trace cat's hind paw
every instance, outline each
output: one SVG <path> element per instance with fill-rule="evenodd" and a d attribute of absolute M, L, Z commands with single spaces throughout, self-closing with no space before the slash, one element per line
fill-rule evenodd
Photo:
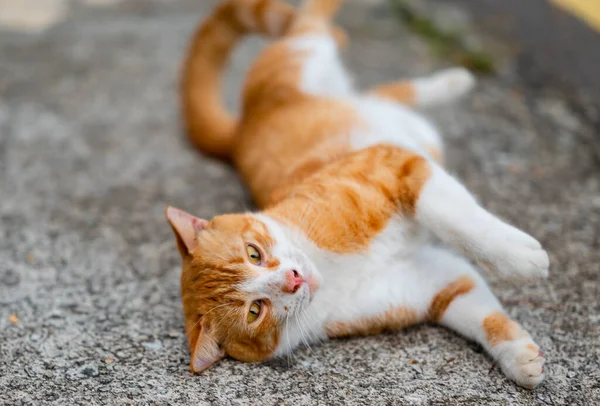
<path fill-rule="evenodd" d="M 435 81 L 439 83 L 440 87 L 444 89 L 447 93 L 449 98 L 452 99 L 458 98 L 466 94 L 474 88 L 476 83 L 476 77 L 468 70 L 461 67 L 456 67 L 450 68 L 435 73 L 431 78 Z"/>
<path fill-rule="evenodd" d="M 471 72 L 464 68 L 460 67 L 455 67 L 442 70 L 434 73 L 427 78 L 419 79 L 415 82 L 420 105 L 432 105 L 450 102 L 463 96 L 473 89 L 476 83 L 476 78 Z"/>
<path fill-rule="evenodd" d="M 528 337 L 523 339 L 502 343 L 499 349 L 499 354 L 497 360 L 506 376 L 508 377 L 519 385 L 528 389 L 532 389 L 536 387 L 544 380 L 545 374 L 545 358 L 537 345 Z"/>

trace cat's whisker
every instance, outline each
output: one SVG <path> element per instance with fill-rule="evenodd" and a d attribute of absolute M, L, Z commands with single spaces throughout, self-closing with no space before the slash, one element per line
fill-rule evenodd
<path fill-rule="evenodd" d="M 310 327 L 305 319 L 303 319 L 303 328 L 308 338 L 306 340 L 306 345 L 309 349 L 310 353 L 314 355 L 314 352 L 311 344 L 312 342 L 311 336 L 309 334 Z"/>
<path fill-rule="evenodd" d="M 303 309 L 303 305 L 305 300 L 305 296 L 302 296 L 299 303 L 294 307 L 294 315 L 297 317 Z"/>
<path fill-rule="evenodd" d="M 318 214 L 312 216 L 312 221 L 307 227 L 307 231 L 306 233 L 307 237 L 314 240 L 312 237 L 314 234 L 314 232 L 318 230 L 317 226 L 320 222 L 319 223 L 319 218 L 320 218 Z M 312 206 L 313 202 L 314 201 L 310 200 L 307 206 L 313 207 Z"/>
<path fill-rule="evenodd" d="M 309 201 L 305 208 L 305 209 L 302 216 L 301 221 L 303 221 L 306 217 L 307 213 L 308 215 L 309 210 L 312 210 L 312 201 Z"/>
<path fill-rule="evenodd" d="M 301 313 L 301 315 L 308 326 L 307 333 L 308 336 L 309 334 L 309 339 L 313 340 L 320 343 L 322 340 L 314 333 L 310 327 L 311 325 L 311 321 L 309 317 L 308 312 L 309 311 L 305 310 Z"/>
<path fill-rule="evenodd" d="M 289 336 L 289 315 L 287 315 L 285 321 L 285 334 L 287 339 L 288 345 L 288 350 L 286 356 L 288 364 L 288 369 L 291 365 L 291 360 L 294 355 L 293 353 L 291 344 Z"/>
<path fill-rule="evenodd" d="M 312 202 L 310 202 L 310 203 L 306 205 L 304 210 L 300 218 L 300 223 L 303 224 L 310 209 L 311 211 L 312 207 Z"/>
<path fill-rule="evenodd" d="M 304 325 L 303 327 L 302 319 L 300 318 L 300 314 L 298 314 L 298 316 L 296 318 L 299 332 L 302 340 L 304 344 L 309 350 L 311 353 L 312 354 L 313 352 L 311 347 L 309 343 L 304 334 L 303 329 Z"/>
<path fill-rule="evenodd" d="M 305 318 L 302 318 L 302 325 L 307 338 L 306 340 L 306 344 L 312 355 L 314 352 L 312 346 L 313 340 L 311 339 L 310 330 L 310 326 Z"/>
<path fill-rule="evenodd" d="M 310 223 L 308 227 L 307 236 L 309 236 L 309 239 L 314 233 L 316 229 L 317 231 L 317 220 L 318 216 L 314 216 L 312 223 Z"/>
<path fill-rule="evenodd" d="M 217 257 L 216 258 L 221 260 L 222 261 L 228 261 L 228 259 L 224 256 L 217 254 L 213 256 Z"/>
<path fill-rule="evenodd" d="M 300 303 L 295 310 L 296 310 L 296 318 L 299 330 L 302 340 L 311 353 L 312 355 L 313 351 L 310 342 L 312 341 L 311 337 L 311 333 L 310 324 L 308 320 L 305 316 L 306 310 L 304 306 L 305 302 L 308 300 L 307 296 L 303 296 Z"/>
<path fill-rule="evenodd" d="M 326 340 L 320 335 L 313 331 L 313 335 L 316 342 L 320 344 L 324 343 Z M 315 321 L 315 317 L 313 317 L 311 321 Z M 307 313 L 307 318 L 309 317 Z"/>
<path fill-rule="evenodd" d="M 308 331 L 309 332 L 316 342 L 322 342 L 322 340 L 310 327 L 312 324 L 310 323 L 314 321 L 314 319 L 311 319 L 309 312 L 307 308 L 305 308 L 302 313 L 302 317 L 304 317 L 304 319 L 309 327 Z"/>
<path fill-rule="evenodd" d="M 210 313 L 214 310 L 221 307 L 233 304 L 235 302 L 230 302 L 228 303 L 222 304 L 214 307 L 212 308 L 198 319 L 198 321 L 192 326 L 192 330 L 199 324 L 203 317 Z"/>
<path fill-rule="evenodd" d="M 230 260 L 230 259 L 221 254 L 217 252 L 213 251 L 212 254 L 217 258 L 221 260 L 226 262 Z"/>

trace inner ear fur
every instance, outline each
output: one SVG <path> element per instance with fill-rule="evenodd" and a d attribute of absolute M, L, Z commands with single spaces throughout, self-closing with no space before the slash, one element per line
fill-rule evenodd
<path fill-rule="evenodd" d="M 207 227 L 208 221 L 194 216 L 182 210 L 169 206 L 165 210 L 165 216 L 171 227 L 176 237 L 178 248 L 182 256 L 185 257 L 189 255 L 198 245 L 198 233 Z"/>

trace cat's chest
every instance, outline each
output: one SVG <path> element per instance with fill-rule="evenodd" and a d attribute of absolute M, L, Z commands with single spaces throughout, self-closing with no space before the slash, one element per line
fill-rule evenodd
<path fill-rule="evenodd" d="M 318 250 L 313 259 L 317 267 L 322 274 L 325 282 L 333 287 L 340 285 L 349 286 L 359 284 L 361 279 L 370 278 L 395 266 L 400 261 L 410 258 L 423 241 L 422 231 L 417 224 L 400 216 L 394 216 L 389 221 L 386 227 L 372 240 L 367 248 L 353 253 L 340 254 L 324 250 Z"/>
<path fill-rule="evenodd" d="M 329 320 L 355 320 L 367 315 L 377 314 L 382 308 L 389 308 L 395 299 L 411 297 L 415 278 L 413 263 L 414 255 L 422 245 L 425 237 L 420 229 L 412 222 L 396 217 L 388 225 L 372 242 L 368 250 L 351 254 L 338 254 L 322 252 L 315 258 L 316 265 L 322 277 L 322 283 L 311 305 L 311 313 L 315 319 L 324 323 Z"/>

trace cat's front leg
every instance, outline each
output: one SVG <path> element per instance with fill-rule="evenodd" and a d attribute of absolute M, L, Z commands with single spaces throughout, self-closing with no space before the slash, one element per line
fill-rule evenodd
<path fill-rule="evenodd" d="M 420 193 L 415 209 L 415 218 L 424 226 L 445 242 L 460 250 L 482 265 L 508 275 L 517 275 L 527 277 L 546 277 L 548 273 L 549 261 L 547 254 L 536 239 L 501 220 L 480 206 L 469 192 L 457 181 L 449 175 L 440 167 L 431 163 L 431 172 Z"/>

